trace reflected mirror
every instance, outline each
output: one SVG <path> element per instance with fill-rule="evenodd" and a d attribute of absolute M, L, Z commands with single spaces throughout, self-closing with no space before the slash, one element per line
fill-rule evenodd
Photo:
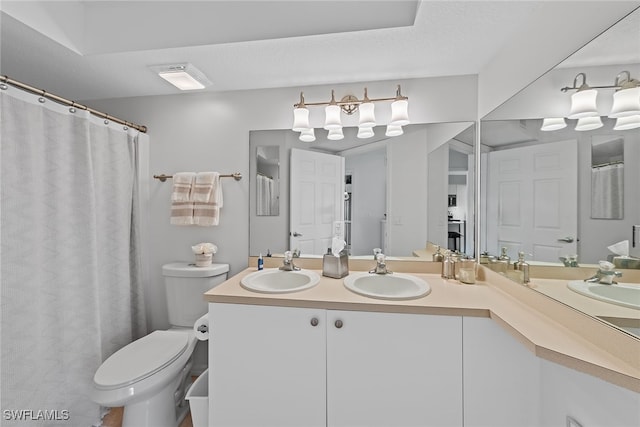
<path fill-rule="evenodd" d="M 547 278 L 562 277 L 568 267 L 579 266 L 597 267 L 599 260 L 615 260 L 613 248 L 625 248 L 625 255 L 640 257 L 640 247 L 636 225 L 640 223 L 640 198 L 637 185 L 629 184 L 640 182 L 640 119 L 611 117 L 616 78 L 629 75 L 634 79 L 640 79 L 640 8 L 631 14 L 485 117 L 480 123 L 481 175 L 482 196 L 480 209 L 482 218 L 480 250 L 496 256 L 504 246 L 513 261 L 522 250 L 530 264 L 555 267 L 544 270 Z M 637 309 L 612 306 L 603 302 L 596 306 L 592 301 L 582 303 L 567 295 L 566 286 L 552 288 L 540 285 L 534 289 L 586 313 L 608 321 L 628 332 L 637 334 L 640 314 Z M 575 78 L 584 73 L 590 87 L 598 87 L 596 116 L 588 118 L 592 125 L 581 119 L 570 119 L 572 96 L 577 90 L 560 90 L 566 87 L 570 89 Z M 634 270 L 625 270 L 621 282 L 636 282 L 638 277 Z M 622 327 L 614 318 L 625 320 Z M 549 126 L 552 118 L 556 125 Z"/>
<path fill-rule="evenodd" d="M 591 219 L 623 219 L 624 213 L 624 139 L 618 136 L 596 136 L 592 136 L 591 151 Z"/>
<path fill-rule="evenodd" d="M 343 128 L 344 140 L 329 141 L 321 130 L 316 133 L 316 142 L 300 142 L 298 133 L 288 130 L 251 131 L 250 148 L 252 153 L 260 147 L 277 144 L 280 169 L 280 214 L 278 218 L 252 215 L 250 219 L 250 254 L 254 256 L 267 253 L 280 254 L 287 250 L 298 250 L 301 256 L 321 256 L 331 244 L 332 237 L 338 235 L 344 239 L 350 256 L 372 256 L 374 248 L 381 248 L 386 255 L 431 260 L 431 255 L 424 252 L 428 242 L 455 249 L 473 256 L 474 241 L 473 236 L 473 208 L 475 175 L 473 149 L 475 133 L 473 121 L 444 123 L 405 125 L 403 134 L 395 137 L 384 137 L 384 126 L 374 129 L 375 136 L 365 139 L 356 138 L 357 128 Z M 257 185 L 250 184 L 250 199 L 256 200 Z M 337 176 L 319 178 L 315 172 L 320 170 Z M 323 179 L 322 187 L 313 187 L 312 180 Z M 252 183 L 258 170 L 250 165 Z M 449 206 L 450 196 L 456 198 L 456 206 Z"/>

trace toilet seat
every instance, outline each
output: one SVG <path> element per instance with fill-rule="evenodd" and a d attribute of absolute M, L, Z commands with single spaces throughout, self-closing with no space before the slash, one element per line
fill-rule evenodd
<path fill-rule="evenodd" d="M 108 358 L 95 373 L 94 382 L 96 387 L 104 390 L 115 389 L 130 385 L 147 378 L 171 364 L 183 354 L 189 346 L 190 334 L 186 331 L 167 330 L 169 331 L 156 331 L 133 342 L 122 348 Z"/>

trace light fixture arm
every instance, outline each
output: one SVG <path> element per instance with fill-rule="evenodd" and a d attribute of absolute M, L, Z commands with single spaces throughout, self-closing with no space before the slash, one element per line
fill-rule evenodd
<path fill-rule="evenodd" d="M 301 101 L 293 106 L 297 108 L 304 106 L 316 106 L 339 105 L 345 112 L 345 107 L 353 112 L 356 110 L 359 105 L 365 102 L 371 102 L 394 101 L 400 99 L 408 100 L 408 97 L 401 95 L 401 86 L 398 85 L 395 97 L 381 98 L 368 98 L 367 89 L 366 87 L 365 90 L 364 98 L 361 100 L 352 95 L 347 95 L 339 101 L 335 100 L 334 90 L 331 91 L 331 100 L 328 102 L 304 102 L 301 91 Z"/>
<path fill-rule="evenodd" d="M 625 70 L 618 74 L 613 85 L 593 86 L 587 85 L 586 80 L 586 74 L 582 72 L 576 75 L 574 79 L 572 88 L 567 86 L 560 89 L 562 92 L 566 92 L 570 90 L 574 90 L 578 91 L 588 89 L 619 89 L 640 86 L 640 82 L 635 79 L 631 79 L 630 72 Z M 579 87 L 577 83 L 579 77 L 582 77 L 582 83 Z M 626 75 L 626 78 L 622 79 L 619 78 L 623 75 Z"/>

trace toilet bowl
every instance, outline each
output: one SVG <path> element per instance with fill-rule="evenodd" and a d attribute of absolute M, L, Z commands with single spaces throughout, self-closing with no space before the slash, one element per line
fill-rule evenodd
<path fill-rule="evenodd" d="M 95 373 L 91 395 L 93 401 L 105 407 L 113 407 L 124 406 L 122 427 L 177 427 L 186 415 L 189 407 L 184 398 L 191 383 L 190 378 L 194 350 L 198 342 L 193 329 L 194 322 L 208 311 L 202 297 L 203 293 L 226 280 L 229 267 L 225 264 L 213 264 L 208 267 L 196 267 L 192 264 L 184 263 L 171 263 L 162 267 L 167 293 L 167 304 L 171 329 L 155 331 L 125 346 L 106 359 Z"/>

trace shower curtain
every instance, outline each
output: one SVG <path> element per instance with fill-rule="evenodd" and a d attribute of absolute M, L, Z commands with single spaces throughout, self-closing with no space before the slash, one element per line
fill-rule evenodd
<path fill-rule="evenodd" d="M 9 86 L 0 92 L 1 196 L 1 375 L 2 425 L 41 425 L 90 426 L 99 422 L 101 409 L 89 399 L 93 374 L 107 356 L 146 332 L 140 263 L 138 186 L 136 170 L 139 159 L 137 140 L 147 136 L 97 118 L 82 110 L 76 111 Z"/>
<path fill-rule="evenodd" d="M 620 163 L 611 165 L 596 167 L 592 167 L 591 204 L 591 218 L 598 219 L 622 219 L 624 215 L 624 165 Z"/>
<path fill-rule="evenodd" d="M 273 207 L 273 202 L 274 198 L 273 193 L 273 179 L 262 175 L 257 175 L 257 215 L 261 216 L 265 216 L 272 215 Z"/>

